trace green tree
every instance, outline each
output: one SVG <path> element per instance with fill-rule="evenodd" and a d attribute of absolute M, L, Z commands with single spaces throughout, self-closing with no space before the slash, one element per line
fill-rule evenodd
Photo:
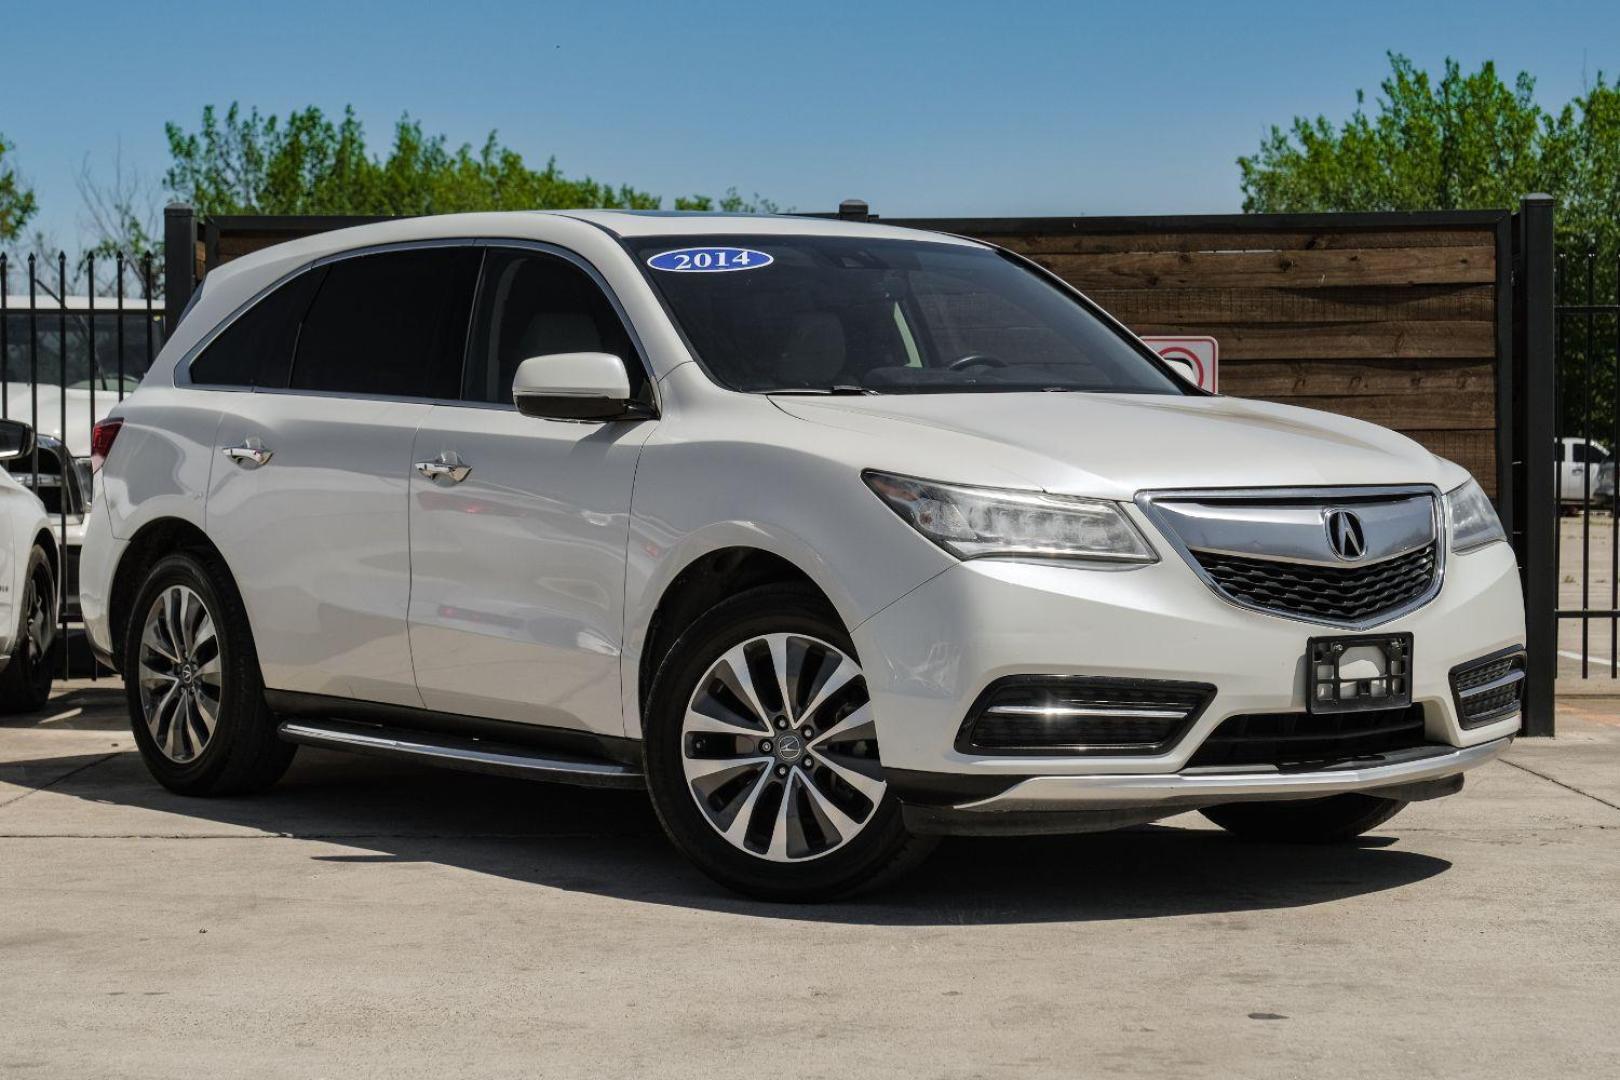
<path fill-rule="evenodd" d="M 750 199 L 740 195 L 737 188 L 731 186 L 726 194 L 718 199 L 707 196 L 676 197 L 674 209 L 685 211 L 718 211 L 728 213 L 749 213 L 772 214 L 783 212 L 778 204 L 755 193 Z"/>
<path fill-rule="evenodd" d="M 166 187 L 205 214 L 319 214 L 412 215 L 491 210 L 582 208 L 658 209 L 662 203 L 660 196 L 631 187 L 564 175 L 553 158 L 535 169 L 491 132 L 478 149 L 467 143 L 452 149 L 445 135 L 426 135 L 419 121 L 404 117 L 395 125 L 393 142 L 384 157 L 369 152 L 363 128 L 350 107 L 335 121 L 315 106 L 292 112 L 285 119 L 232 105 L 221 116 L 212 106 L 204 107 L 200 129 L 190 133 L 174 123 L 165 125 L 172 163 L 165 176 Z M 774 206 L 756 196 L 753 204 L 739 198 L 734 189 L 718 201 L 702 195 L 676 199 L 679 208 L 707 209 L 730 201 L 740 210 Z"/>
<path fill-rule="evenodd" d="M 1564 301 L 1602 303 L 1615 296 L 1620 264 L 1620 84 L 1609 84 L 1600 73 L 1592 86 L 1554 112 L 1545 111 L 1534 99 L 1534 79 L 1521 72 L 1509 87 L 1489 61 L 1469 75 L 1449 58 L 1437 82 L 1402 55 L 1390 54 L 1391 71 L 1370 114 L 1360 91 L 1354 112 L 1344 122 L 1296 117 L 1287 129 L 1272 127 L 1255 155 L 1239 157 L 1245 212 L 1297 212 L 1509 208 L 1528 192 L 1546 192 L 1557 199 L 1559 293 Z M 1561 428 L 1569 434 L 1616 432 L 1616 364 L 1613 316 L 1593 319 L 1588 347 L 1585 323 L 1564 322 L 1560 372 Z"/>
<path fill-rule="evenodd" d="M 10 240 L 18 236 L 29 220 L 37 212 L 37 202 L 33 192 L 5 160 L 12 147 L 0 134 L 0 241 Z"/>
<path fill-rule="evenodd" d="M 1601 74 L 1590 88 L 1554 113 L 1535 102 L 1533 77 L 1521 72 L 1510 87 L 1489 61 L 1470 74 L 1449 58 L 1437 81 L 1406 57 L 1390 53 L 1391 70 L 1369 114 L 1364 93 L 1357 91 L 1355 111 L 1338 125 L 1326 117 L 1296 117 L 1287 128 L 1272 126 L 1254 155 L 1238 157 L 1245 212 L 1307 212 L 1500 208 L 1516 206 L 1521 195 L 1540 191 L 1557 197 L 1559 238 L 1568 246 L 1613 251 L 1620 240 L 1620 84 L 1609 84 Z"/>

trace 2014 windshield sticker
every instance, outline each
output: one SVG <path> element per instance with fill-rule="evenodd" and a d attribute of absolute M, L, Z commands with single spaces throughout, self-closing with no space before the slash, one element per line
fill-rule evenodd
<path fill-rule="evenodd" d="M 758 250 L 730 247 L 697 247 L 673 250 L 655 254 L 646 261 L 653 269 L 671 272 L 695 272 L 704 273 L 729 272 L 760 269 L 774 262 L 773 256 Z"/>

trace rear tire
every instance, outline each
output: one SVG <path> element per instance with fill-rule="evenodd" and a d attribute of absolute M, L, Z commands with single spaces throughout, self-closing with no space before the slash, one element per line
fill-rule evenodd
<path fill-rule="evenodd" d="M 899 802 L 883 780 L 864 682 L 850 637 L 820 595 L 805 587 L 770 585 L 749 590 L 714 607 L 681 635 L 656 674 L 644 723 L 644 761 L 653 805 L 671 841 L 706 874 L 731 889 L 764 900 L 807 902 L 838 898 L 891 880 L 920 861 L 934 846 L 933 838 L 912 837 L 904 828 Z"/>
<path fill-rule="evenodd" d="M 1348 793 L 1319 799 L 1227 804 L 1201 809 L 1204 816 L 1227 831 L 1246 839 L 1288 843 L 1319 844 L 1345 842 L 1361 835 L 1388 821 L 1409 804 L 1404 801 L 1354 793 Z"/>
<path fill-rule="evenodd" d="M 297 747 L 278 738 L 275 718 L 266 706 L 257 657 L 244 606 L 227 570 L 214 559 L 185 551 L 163 558 L 151 569 L 138 594 L 124 638 L 123 669 L 134 737 L 151 774 L 167 788 L 179 794 L 205 796 L 253 792 L 270 786 L 287 770 Z"/>
<path fill-rule="evenodd" d="M 50 662 L 51 648 L 58 635 L 58 597 L 55 578 L 48 555 L 43 547 L 36 544 L 31 550 L 25 582 L 16 641 L 8 663 L 0 676 L 0 715 L 39 711 L 47 703 L 53 683 L 53 666 Z"/>

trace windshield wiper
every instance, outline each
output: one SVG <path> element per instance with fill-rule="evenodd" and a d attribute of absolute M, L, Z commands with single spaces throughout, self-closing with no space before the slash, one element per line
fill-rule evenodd
<path fill-rule="evenodd" d="M 838 384 L 824 388 L 797 388 L 770 390 L 765 392 L 770 394 L 795 395 L 836 396 L 877 395 L 879 391 L 856 385 Z"/>

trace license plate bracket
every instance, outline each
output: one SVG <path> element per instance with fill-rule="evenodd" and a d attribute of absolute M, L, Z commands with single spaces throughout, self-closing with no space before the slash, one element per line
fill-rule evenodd
<path fill-rule="evenodd" d="M 1344 713 L 1408 707 L 1411 703 L 1413 634 L 1408 633 L 1378 635 L 1311 637 L 1307 645 L 1307 709 L 1312 714 Z"/>

